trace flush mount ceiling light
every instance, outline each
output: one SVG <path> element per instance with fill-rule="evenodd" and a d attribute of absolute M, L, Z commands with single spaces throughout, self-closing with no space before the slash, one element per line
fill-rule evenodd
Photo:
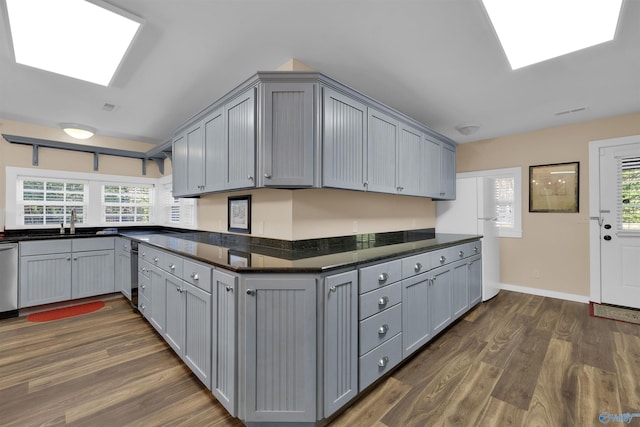
<path fill-rule="evenodd" d="M 513 70 L 609 41 L 614 38 L 623 0 L 482 0 L 485 8 L 510 64 Z"/>
<path fill-rule="evenodd" d="M 129 48 L 142 23 L 141 19 L 99 0 L 68 0 L 62 1 L 40 0 L 6 0 L 14 53 L 16 62 L 25 65 L 106 86 L 110 83 L 125 54 Z"/>
<path fill-rule="evenodd" d="M 90 127 L 82 125 L 71 123 L 61 123 L 60 126 L 66 134 L 74 138 L 79 139 L 87 139 L 91 137 L 95 134 L 96 130 Z"/>
<path fill-rule="evenodd" d="M 479 125 L 467 124 L 463 124 L 465 125 L 460 125 L 456 126 L 456 130 L 461 134 L 465 136 L 473 135 L 474 134 L 479 130 L 480 126 Z"/>

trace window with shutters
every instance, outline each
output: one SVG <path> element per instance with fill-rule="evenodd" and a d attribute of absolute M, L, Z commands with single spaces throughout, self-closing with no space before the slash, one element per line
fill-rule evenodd
<path fill-rule="evenodd" d="M 640 157 L 635 157 L 631 158 L 623 158 L 619 159 L 618 200 L 617 213 L 618 219 L 619 229 L 623 231 L 640 231 Z"/>
<path fill-rule="evenodd" d="M 181 228 L 189 228 L 193 229 L 197 228 L 197 199 L 185 198 L 177 198 L 172 196 L 172 185 L 171 176 L 160 179 L 159 192 L 159 198 L 161 217 L 158 222 L 162 225 Z"/>
<path fill-rule="evenodd" d="M 49 179 L 38 177 L 25 177 L 18 177 L 17 184 L 17 212 L 19 217 L 18 221 L 24 226 L 37 225 L 58 226 L 62 223 L 66 224 L 70 223 L 71 213 L 75 208 L 77 223 L 81 224 L 85 222 L 85 214 L 87 203 L 87 182 L 77 181 Z"/>
<path fill-rule="evenodd" d="M 102 190 L 103 222 L 106 224 L 147 224 L 152 222 L 153 192 L 153 186 L 129 185 L 115 185 L 103 185 Z"/>

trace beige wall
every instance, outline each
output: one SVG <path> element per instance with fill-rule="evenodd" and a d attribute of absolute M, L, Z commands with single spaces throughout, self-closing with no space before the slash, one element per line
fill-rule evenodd
<path fill-rule="evenodd" d="M 457 171 L 462 172 L 522 166 L 522 223 L 523 235 L 521 239 L 501 238 L 502 283 L 585 296 L 589 296 L 589 214 L 588 149 L 589 141 L 640 134 L 640 113 L 627 115 L 508 136 L 459 145 L 457 156 Z M 570 162 L 580 161 L 580 176 L 579 213 L 528 213 L 528 169 L 530 165 Z"/>
<path fill-rule="evenodd" d="M 250 194 L 252 198 L 252 236 L 289 240 L 300 240 L 324 237 L 331 237 L 367 233 L 405 230 L 435 227 L 435 203 L 429 199 L 329 189 L 284 190 L 268 189 L 258 189 L 250 191 L 209 195 L 199 198 L 198 219 L 199 229 L 208 231 L 227 232 L 227 196 Z"/>
<path fill-rule="evenodd" d="M 99 171 L 93 171 L 93 154 L 63 150 L 40 148 L 38 156 L 39 164 L 36 168 L 82 172 L 142 177 L 141 160 L 135 159 L 111 156 L 99 156 Z M 135 141 L 131 141 L 97 135 L 87 140 L 82 141 L 73 139 L 64 133 L 61 129 L 57 129 L 9 120 L 0 119 L 0 133 L 42 139 L 103 147 L 145 152 L 153 147 L 153 145 Z M 32 168 L 32 146 L 12 144 L 0 137 L 0 223 L 4 223 L 3 213 L 6 205 L 5 184 L 6 175 L 5 170 L 6 166 Z M 152 162 L 147 162 L 147 178 L 157 178 L 161 176 L 157 166 Z"/>

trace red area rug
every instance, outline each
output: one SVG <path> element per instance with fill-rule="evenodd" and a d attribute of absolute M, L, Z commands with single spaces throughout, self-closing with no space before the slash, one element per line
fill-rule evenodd
<path fill-rule="evenodd" d="M 44 322 L 56 320 L 94 312 L 102 308 L 105 304 L 101 300 L 96 302 L 94 302 L 56 309 L 47 311 L 29 314 L 27 317 L 28 321 L 35 322 Z"/>

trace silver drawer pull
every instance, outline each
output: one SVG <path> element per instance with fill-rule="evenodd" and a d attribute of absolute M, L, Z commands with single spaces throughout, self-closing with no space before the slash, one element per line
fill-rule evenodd
<path fill-rule="evenodd" d="M 478 253 L 479 250 L 477 246 L 474 246 L 474 252 L 477 253 Z"/>
<path fill-rule="evenodd" d="M 387 356 L 383 356 L 378 362 L 378 366 L 383 368 L 386 367 L 389 361 L 389 359 Z"/>
<path fill-rule="evenodd" d="M 154 257 L 153 260 L 156 264 L 159 260 L 159 258 L 158 257 Z"/>
<path fill-rule="evenodd" d="M 142 290 L 146 289 L 146 284 L 145 286 L 144 284 L 140 286 Z"/>
<path fill-rule="evenodd" d="M 193 272 L 191 275 L 191 277 L 192 279 L 197 281 L 198 279 L 199 281 L 199 275 L 197 273 Z"/>
<path fill-rule="evenodd" d="M 141 254 L 142 257 L 145 257 L 146 256 L 146 252 L 143 251 Z"/>
<path fill-rule="evenodd" d="M 440 263 L 443 264 L 446 262 L 446 258 L 445 256 L 441 256 L 440 259 Z"/>
<path fill-rule="evenodd" d="M 380 335 L 384 335 L 388 332 L 389 328 L 388 324 L 384 324 L 379 328 L 378 333 Z"/>
<path fill-rule="evenodd" d="M 175 270 L 175 264 L 169 264 L 169 267 L 171 270 Z"/>
<path fill-rule="evenodd" d="M 143 312 L 144 311 L 146 307 L 143 303 L 141 306 L 140 304 L 140 308 Z"/>
<path fill-rule="evenodd" d="M 461 251 L 459 251 L 459 257 L 461 257 L 461 259 L 464 255 L 464 253 L 461 249 Z"/>
<path fill-rule="evenodd" d="M 233 289 L 232 287 L 227 285 L 225 288 L 227 292 L 231 292 Z"/>
<path fill-rule="evenodd" d="M 379 282 L 383 282 L 387 281 L 389 276 L 388 275 L 387 273 L 381 273 L 378 278 L 378 279 Z"/>
<path fill-rule="evenodd" d="M 335 286 L 331 286 L 329 289 L 330 294 L 331 293 L 335 293 L 337 290 Z"/>
<path fill-rule="evenodd" d="M 378 305 L 383 307 L 387 305 L 389 301 L 389 298 L 386 296 L 384 296 L 380 298 L 378 302 Z"/>
<path fill-rule="evenodd" d="M 422 264 L 418 262 L 419 263 L 416 263 L 414 267 L 414 271 L 417 272 L 421 271 L 422 268 Z"/>

